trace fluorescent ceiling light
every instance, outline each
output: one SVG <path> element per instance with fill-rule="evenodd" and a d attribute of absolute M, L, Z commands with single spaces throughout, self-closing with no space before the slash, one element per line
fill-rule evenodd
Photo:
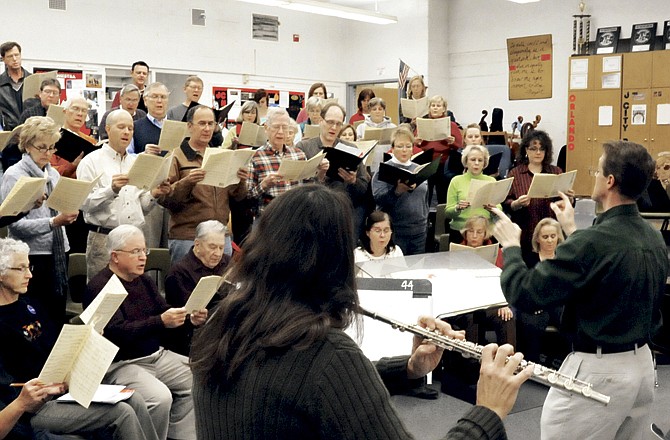
<path fill-rule="evenodd" d="M 366 10 L 328 3 L 310 0 L 237 0 L 242 2 L 258 4 L 269 6 L 274 6 L 292 10 L 353 20 L 376 24 L 392 24 L 397 23 L 397 17 Z"/>

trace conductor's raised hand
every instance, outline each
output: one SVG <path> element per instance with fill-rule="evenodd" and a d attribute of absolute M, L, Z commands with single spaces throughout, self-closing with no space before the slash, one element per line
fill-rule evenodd
<path fill-rule="evenodd" d="M 495 344 L 490 344 L 484 347 L 482 354 L 479 380 L 477 386 L 477 396 L 476 401 L 477 405 L 484 406 L 495 412 L 503 420 L 512 408 L 516 400 L 520 386 L 532 375 L 533 367 L 529 365 L 519 373 L 515 374 L 524 356 L 520 353 L 515 353 L 512 346 L 508 344 L 499 347 Z"/>
<path fill-rule="evenodd" d="M 407 373 L 409 379 L 415 379 L 423 377 L 435 369 L 441 360 L 444 349 L 436 346 L 418 335 L 413 338 L 412 353 L 408 362 Z M 449 324 L 441 320 L 433 318 L 429 316 L 420 316 L 417 324 L 430 331 L 438 331 L 441 335 L 459 339 L 465 339 L 465 331 L 454 331 Z"/>
<path fill-rule="evenodd" d="M 550 206 L 562 228 L 566 235 L 569 236 L 577 229 L 574 218 L 574 209 L 571 203 L 570 197 L 562 192 L 559 191 L 559 195 L 561 200 L 551 203 Z"/>
<path fill-rule="evenodd" d="M 489 209 L 496 217 L 494 226 L 492 232 L 495 237 L 501 245 L 504 248 L 516 246 L 520 246 L 520 241 L 521 231 L 520 227 L 511 221 L 502 211 L 497 208 Z"/>

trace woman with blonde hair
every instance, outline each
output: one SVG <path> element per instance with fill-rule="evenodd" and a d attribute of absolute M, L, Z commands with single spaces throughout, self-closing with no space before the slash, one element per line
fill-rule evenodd
<path fill-rule="evenodd" d="M 484 146 L 478 145 L 469 145 L 463 150 L 461 162 L 466 170 L 464 174 L 454 177 L 451 181 L 448 190 L 445 211 L 447 217 L 451 219 L 450 226 L 450 242 L 455 243 L 460 243 L 463 239 L 460 230 L 464 228 L 466 220 L 473 216 L 480 215 L 484 217 L 490 222 L 494 219 L 490 211 L 491 205 L 483 206 L 471 206 L 470 201 L 467 200 L 472 180 L 488 181 L 495 182 L 495 178 L 482 174 L 488 164 L 489 158 L 488 150 Z"/>
<path fill-rule="evenodd" d="M 24 241 L 30 248 L 29 260 L 31 265 L 39 276 L 32 279 L 28 287 L 27 295 L 38 300 L 53 320 L 61 326 L 65 321 L 65 301 L 68 286 L 67 271 L 67 253 L 70 248 L 64 226 L 73 223 L 78 215 L 78 211 L 74 213 L 60 213 L 44 204 L 30 210 L 27 215 L 8 227 L 9 237 Z M 0 196 L 4 200 L 21 177 L 46 178 L 45 193 L 47 199 L 59 181 L 60 175 L 49 163 L 55 151 L 55 144 L 60 138 L 60 127 L 49 117 L 31 117 L 24 123 L 19 140 L 19 148 L 23 155 L 21 160 L 7 170 L 3 177 L 0 187 Z"/>
<path fill-rule="evenodd" d="M 461 131 L 456 122 L 450 121 L 450 134 L 444 138 L 439 140 L 427 141 L 420 139 L 417 135 L 417 142 L 420 148 L 425 151 L 433 149 L 433 159 L 441 155 L 440 165 L 437 171 L 428 181 L 428 193 L 429 201 L 432 200 L 433 191 L 435 190 L 438 204 L 445 203 L 449 181 L 448 183 L 445 179 L 445 164 L 451 156 L 453 151 L 457 151 L 463 147 L 463 143 Z M 440 119 L 447 118 L 447 102 L 441 95 L 434 95 L 429 100 L 429 108 L 428 119 Z"/>

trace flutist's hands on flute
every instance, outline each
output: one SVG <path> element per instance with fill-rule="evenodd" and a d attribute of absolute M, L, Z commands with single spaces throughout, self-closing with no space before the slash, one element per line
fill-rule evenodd
<path fill-rule="evenodd" d="M 520 353 L 515 353 L 512 345 L 506 344 L 499 347 L 495 344 L 489 344 L 483 348 L 481 360 L 480 376 L 477 386 L 477 396 L 476 401 L 477 405 L 484 406 L 495 412 L 501 419 L 505 418 L 515 403 L 521 384 L 531 377 L 534 368 L 530 365 L 515 375 L 518 367 L 524 355 Z"/>
<path fill-rule="evenodd" d="M 412 353 L 407 366 L 407 374 L 409 379 L 417 379 L 423 377 L 435 369 L 440 362 L 444 349 L 434 345 L 419 336 L 414 336 L 413 341 Z M 418 325 L 433 332 L 436 328 L 443 335 L 458 339 L 465 339 L 465 331 L 454 331 L 449 324 L 441 320 L 433 318 L 429 316 L 421 316 L 418 321 Z"/>

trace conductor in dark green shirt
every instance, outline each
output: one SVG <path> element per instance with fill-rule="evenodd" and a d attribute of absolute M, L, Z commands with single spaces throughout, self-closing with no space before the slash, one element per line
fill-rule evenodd
<path fill-rule="evenodd" d="M 520 229 L 500 211 L 494 210 L 499 218 L 494 228 L 494 234 L 503 246 L 505 264 L 501 278 L 502 289 L 509 303 L 522 310 L 546 309 L 560 304 L 565 306 L 560 329 L 571 341 L 573 351 L 566 357 L 560 371 L 591 383 L 594 388 L 612 397 L 608 406 L 575 396 L 565 390 L 551 389 L 544 404 L 541 420 L 542 439 L 586 438 L 619 439 L 645 438 L 649 429 L 651 408 L 654 396 L 654 366 L 648 343 L 661 325 L 660 300 L 666 284 L 668 261 L 666 246 L 659 231 L 655 230 L 639 215 L 636 202 L 651 181 L 655 168 L 653 159 L 643 146 L 631 142 L 617 141 L 604 144 L 598 164 L 592 198 L 604 208 L 590 228 L 576 231 L 574 211 L 567 197 L 561 193 L 562 200 L 550 205 L 568 238 L 556 249 L 556 258 L 539 263 L 534 269 L 528 269 L 522 259 L 519 245 Z"/>

